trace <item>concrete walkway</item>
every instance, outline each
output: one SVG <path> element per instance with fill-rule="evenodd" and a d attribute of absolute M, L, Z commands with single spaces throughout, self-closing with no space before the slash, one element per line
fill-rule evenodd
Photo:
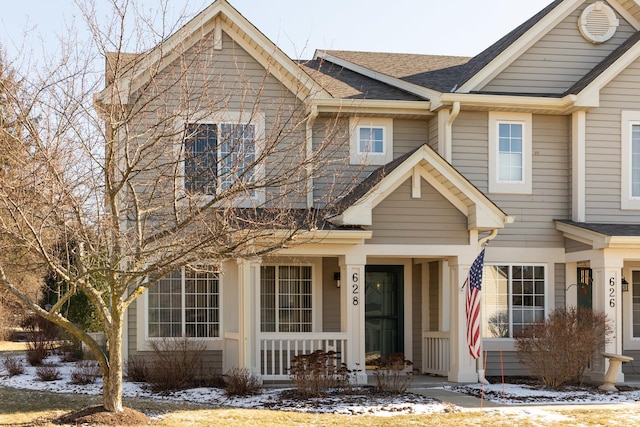
<path fill-rule="evenodd" d="M 448 382 L 445 377 L 440 377 L 428 375 L 416 375 L 413 382 L 408 391 L 455 405 L 460 407 L 469 409 L 478 408 L 494 408 L 498 407 L 509 408 L 513 408 L 522 407 L 522 405 L 503 404 L 443 389 L 444 386 L 454 386 L 462 384 Z M 576 403 L 575 404 L 553 405 L 555 409 L 567 408 L 572 409 L 584 408 L 586 405 L 591 408 L 600 407 L 607 407 L 611 408 L 611 405 L 628 405 L 631 403 L 598 403 L 594 404 Z M 625 374 L 625 381 L 621 385 L 640 388 L 640 375 L 635 375 Z M 536 406 L 549 406 L 544 403 L 532 403 L 527 407 Z M 372 377 L 368 381 L 372 384 Z"/>

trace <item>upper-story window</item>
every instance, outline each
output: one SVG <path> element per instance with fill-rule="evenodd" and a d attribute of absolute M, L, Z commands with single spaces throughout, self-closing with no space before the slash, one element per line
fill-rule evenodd
<path fill-rule="evenodd" d="M 187 125 L 185 139 L 185 166 L 184 173 L 186 190 L 191 193 L 198 193 L 206 195 L 214 195 L 229 188 L 237 181 L 247 184 L 253 183 L 255 179 L 252 168 L 255 161 L 255 125 L 249 124 L 214 123 L 196 123 Z"/>
<path fill-rule="evenodd" d="M 621 209 L 640 209 L 640 111 L 623 111 L 621 117 L 621 164 L 622 168 L 621 179 Z"/>
<path fill-rule="evenodd" d="M 513 193 L 530 194 L 532 190 L 532 114 L 489 112 L 489 193 Z"/>
<path fill-rule="evenodd" d="M 350 164 L 384 165 L 393 159 L 393 119 L 361 118 L 352 118 L 350 122 Z"/>

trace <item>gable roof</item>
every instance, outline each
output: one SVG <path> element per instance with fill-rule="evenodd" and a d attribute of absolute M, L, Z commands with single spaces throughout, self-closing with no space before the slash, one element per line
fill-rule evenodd
<path fill-rule="evenodd" d="M 330 98 L 328 92 L 308 75 L 292 60 L 241 14 L 225 0 L 215 0 L 214 2 L 149 52 L 142 55 L 121 75 L 95 96 L 96 101 L 106 104 L 126 102 L 129 95 L 141 87 L 150 77 L 150 70 L 159 71 L 171 63 L 188 48 L 198 42 L 202 35 L 221 28 L 266 69 L 302 100 L 310 96 L 320 98 Z"/>
<path fill-rule="evenodd" d="M 413 197 L 420 197 L 420 183 L 422 179 L 432 186 L 468 218 L 468 229 L 482 231 L 499 229 L 512 222 L 513 218 L 509 216 L 490 200 L 469 181 L 426 144 L 424 144 L 374 171 L 337 204 L 343 208 L 328 220 L 335 224 L 343 226 L 363 226 L 372 225 L 372 210 L 392 192 L 408 179 L 412 179 Z"/>
<path fill-rule="evenodd" d="M 424 100 L 423 98 L 353 71 L 333 63 L 319 59 L 320 60 L 298 61 L 299 65 L 319 84 L 329 93 L 335 98 L 346 99 L 367 99 L 390 100 L 413 101 L 420 101 Z"/>

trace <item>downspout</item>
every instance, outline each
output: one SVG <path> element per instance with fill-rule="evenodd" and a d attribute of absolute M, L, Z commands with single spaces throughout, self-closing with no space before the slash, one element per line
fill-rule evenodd
<path fill-rule="evenodd" d="M 452 127 L 453 123 L 459 115 L 460 109 L 460 101 L 454 101 L 452 105 L 452 109 L 446 123 L 445 128 L 445 142 L 444 157 L 447 162 L 452 163 Z"/>
<path fill-rule="evenodd" d="M 305 168 L 306 170 L 306 183 L 307 191 L 306 198 L 307 208 L 312 208 L 314 204 L 313 197 L 313 170 L 310 161 L 313 154 L 313 127 L 318 114 L 318 109 L 316 104 L 310 106 L 310 109 L 306 124 L 305 133 L 306 131 L 306 161 L 308 162 Z"/>

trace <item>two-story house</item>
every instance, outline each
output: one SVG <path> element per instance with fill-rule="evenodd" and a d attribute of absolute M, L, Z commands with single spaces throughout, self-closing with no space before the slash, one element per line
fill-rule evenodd
<path fill-rule="evenodd" d="M 421 372 L 439 374 L 457 382 L 477 381 L 479 368 L 467 350 L 463 283 L 480 248 L 487 242 L 482 293 L 482 342 L 487 374 L 524 374 L 514 351 L 514 335 L 559 307 L 584 305 L 606 313 L 615 329 L 605 351 L 640 356 L 640 3 L 634 0 L 556 0 L 474 58 L 389 53 L 318 50 L 310 61 L 291 60 L 225 0 L 218 0 L 145 57 L 160 77 L 186 61 L 168 48 L 187 43 L 220 59 L 205 73 L 228 64 L 220 74 L 219 89 L 260 91 L 265 83 L 247 78 L 240 88 L 234 74 L 251 70 L 268 76 L 268 87 L 302 105 L 309 116 L 299 134 L 299 144 L 311 152 L 320 145 L 328 123 L 344 130 L 341 136 L 345 148 L 333 152 L 337 162 L 345 166 L 340 177 L 309 175 L 304 181 L 301 207 L 322 208 L 326 189 L 340 187 L 346 192 L 318 239 L 294 245 L 256 259 L 224 260 L 217 265 L 219 275 L 200 276 L 200 280 L 215 282 L 207 300 L 216 317 L 203 322 L 203 332 L 183 326 L 189 322 L 183 285 L 191 276 L 179 271 L 161 280 L 179 285 L 152 288 L 129 310 L 124 349 L 129 356 L 149 352 L 149 341 L 163 336 L 188 335 L 205 340 L 212 364 L 221 371 L 237 366 L 248 367 L 266 379 L 285 378 L 292 355 L 320 349 L 332 350 L 365 381 L 367 362 L 380 355 L 402 351 Z M 190 123 L 224 131 L 224 123 L 242 123 L 246 114 L 231 103 L 220 106 L 218 116 Z M 272 107 L 266 95 L 252 110 L 256 144 L 273 129 L 268 118 Z M 608 364 L 598 357 L 590 374 L 600 380 Z M 157 316 L 175 296 L 175 317 Z M 183 186 L 198 186 L 190 178 L 187 164 Z M 216 144 L 205 136 L 202 145 Z"/>

